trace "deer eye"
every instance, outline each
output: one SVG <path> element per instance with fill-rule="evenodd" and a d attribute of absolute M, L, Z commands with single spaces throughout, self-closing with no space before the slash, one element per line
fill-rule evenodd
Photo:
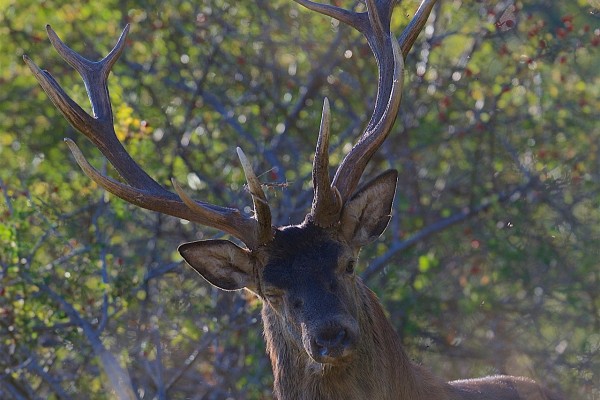
<path fill-rule="evenodd" d="M 282 295 L 281 293 L 269 292 L 268 293 L 264 293 L 264 295 L 267 301 L 272 304 L 277 305 L 281 303 Z"/>
<path fill-rule="evenodd" d="M 352 260 L 349 260 L 346 266 L 345 271 L 346 273 L 350 274 L 354 273 L 356 262 L 354 259 L 350 259 Z"/>

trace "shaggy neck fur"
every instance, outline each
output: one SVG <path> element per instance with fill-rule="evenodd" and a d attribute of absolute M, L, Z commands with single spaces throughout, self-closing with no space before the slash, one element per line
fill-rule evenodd
<path fill-rule="evenodd" d="M 387 320 L 382 309 L 375 296 L 358 278 L 357 283 L 361 301 L 359 320 L 361 338 L 355 356 L 348 363 L 339 366 L 316 364 L 301 346 L 291 339 L 283 319 L 267 304 L 263 307 L 263 320 L 268 353 L 270 357 L 274 374 L 274 395 L 277 400 L 341 400 L 356 399 L 391 400 L 414 400 L 423 399 L 434 400 L 447 398 L 449 386 L 433 377 L 420 367 L 411 363 L 401 347 L 399 338 Z"/>

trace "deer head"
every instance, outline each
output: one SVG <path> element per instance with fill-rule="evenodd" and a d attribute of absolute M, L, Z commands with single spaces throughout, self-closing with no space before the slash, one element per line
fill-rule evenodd
<path fill-rule="evenodd" d="M 210 283 L 224 290 L 248 289 L 261 298 L 265 305 L 263 314 L 272 329 L 279 325 L 278 339 L 297 350 L 303 350 L 313 363 L 339 365 L 351 359 L 362 344 L 365 288 L 354 272 L 360 249 L 380 236 L 389 222 L 398 173 L 393 170 L 384 172 L 357 189 L 359 182 L 368 162 L 390 133 L 398 112 L 402 91 L 404 59 L 422 28 L 435 2 L 424 0 L 416 14 L 398 41 L 390 32 L 390 20 L 394 5 L 393 0 L 366 0 L 366 12 L 356 12 L 303 0 L 295 0 L 301 5 L 344 22 L 364 34 L 375 56 L 379 71 L 378 89 L 373 113 L 360 138 L 338 167 L 332 181 L 329 174 L 328 153 L 330 114 L 329 103 L 325 98 L 313 167 L 314 196 L 311 209 L 301 224 L 281 227 L 272 226 L 270 208 L 260 183 L 242 149 L 237 149 L 254 205 L 254 217 L 245 216 L 238 210 L 192 200 L 174 180 L 175 193 L 164 188 L 148 175 L 128 154 L 115 134 L 107 81 L 111 69 L 123 50 L 129 27 L 125 28 L 114 49 L 102 61 L 92 62 L 67 47 L 48 25 L 47 30 L 51 42 L 61 56 L 81 74 L 94 112 L 90 115 L 71 99 L 49 73 L 40 69 L 25 55 L 25 61 L 55 105 L 72 125 L 91 140 L 116 169 L 126 184 L 104 176 L 91 166 L 73 141 L 66 139 L 67 144 L 83 171 L 98 184 L 115 195 L 135 205 L 221 230 L 239 239 L 247 247 L 241 247 L 228 240 L 206 240 L 180 245 L 179 251 L 188 264 Z"/>

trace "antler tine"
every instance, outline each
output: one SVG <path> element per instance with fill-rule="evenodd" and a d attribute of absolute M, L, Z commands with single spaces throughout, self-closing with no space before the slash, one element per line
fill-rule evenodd
<path fill-rule="evenodd" d="M 329 172 L 329 154 L 328 150 L 329 146 L 330 128 L 330 108 L 328 99 L 326 97 L 324 101 L 320 129 L 314 158 L 312 175 L 313 179 L 314 196 L 310 215 L 315 223 L 320 226 L 325 227 L 331 226 L 338 221 L 340 212 L 343 204 L 341 200 L 340 194 L 336 187 L 331 187 Z"/>
<path fill-rule="evenodd" d="M 158 194 L 126 185 L 103 175 L 92 166 L 88 162 L 76 144 L 70 139 L 64 139 L 74 157 L 86 175 L 100 186 L 116 196 L 130 203 L 146 209 L 159 212 L 184 219 L 221 230 L 230 234 L 243 241 L 248 247 L 252 249 L 258 246 L 258 240 L 247 233 L 256 231 L 256 220 L 244 218 L 237 209 L 222 207 L 202 202 L 195 201 L 185 194 L 178 184 L 173 180 L 174 186 L 183 201 L 167 190 L 163 190 L 164 193 Z"/>
<path fill-rule="evenodd" d="M 344 202 L 351 197 L 358 183 L 365 168 L 372 156 L 378 149 L 388 136 L 397 116 L 402 94 L 404 64 L 399 45 L 396 40 L 392 40 L 392 45 L 394 61 L 394 66 L 391 89 L 385 111 L 374 127 L 367 128 L 357 143 L 346 156 L 338 168 L 332 184 L 339 189 Z"/>
<path fill-rule="evenodd" d="M 101 61 L 93 62 L 86 59 L 65 45 L 52 29 L 47 25 L 48 34 L 52 43 L 61 56 L 79 72 L 83 79 L 92 107 L 94 118 L 69 97 L 62 88 L 48 72 L 41 70 L 29 57 L 24 56 L 25 61 L 44 90 L 58 109 L 75 128 L 89 138 L 111 163 L 128 184 L 126 185 L 104 176 L 92 167 L 72 140 L 66 139 L 67 144 L 81 168 L 90 178 L 108 191 L 126 201 L 144 208 L 216 228 L 237 237 L 251 249 L 255 249 L 267 239 L 262 227 L 267 219 L 256 220 L 242 215 L 239 210 L 191 200 L 178 185 L 174 186 L 182 198 L 164 188 L 147 174 L 130 156 L 119 141 L 114 130 L 112 110 L 107 83 L 107 79 L 112 67 L 122 52 L 129 26 L 125 28 L 113 50 Z"/>
<path fill-rule="evenodd" d="M 47 33 L 52 44 L 62 58 L 66 61 L 82 76 L 91 105 L 94 116 L 101 121 L 112 124 L 112 108 L 106 83 L 109 74 L 113 66 L 123 52 L 130 25 L 127 23 L 116 44 L 106 57 L 98 62 L 93 62 L 86 59 L 68 47 L 57 35 L 50 25 L 46 25 Z M 97 74 L 101 75 L 103 85 L 93 85 Z"/>
<path fill-rule="evenodd" d="M 257 233 L 256 235 L 260 244 L 268 243 L 273 237 L 271 221 L 271 211 L 265 194 L 261 186 L 260 182 L 256 176 L 248 159 L 240 147 L 237 147 L 237 153 L 244 171 L 249 190 L 252 196 L 257 222 Z"/>
<path fill-rule="evenodd" d="M 367 7 L 367 13 L 369 20 L 371 32 L 362 32 L 368 36 L 373 36 L 377 41 L 379 46 L 383 46 L 386 35 L 386 27 L 383 25 L 385 24 L 389 25 L 389 18 L 391 18 L 391 10 L 385 22 L 382 19 L 382 15 L 377 8 L 377 4 L 375 0 L 366 0 L 365 3 Z M 388 7 L 394 8 L 392 4 L 388 2 Z M 389 28 L 387 30 L 389 33 Z"/>
<path fill-rule="evenodd" d="M 426 23 L 433 8 L 437 1 L 438 0 L 423 0 L 420 5 L 414 16 L 402 33 L 399 39 L 402 51 L 403 57 L 406 58 L 418 36 Z"/>
<path fill-rule="evenodd" d="M 308 0 L 294 0 L 294 1 L 310 10 L 336 19 L 360 31 L 364 25 L 364 19 L 361 14 L 338 7 L 319 3 Z"/>

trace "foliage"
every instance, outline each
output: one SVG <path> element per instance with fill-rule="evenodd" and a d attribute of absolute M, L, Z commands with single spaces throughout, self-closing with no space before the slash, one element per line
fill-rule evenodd
<path fill-rule="evenodd" d="M 234 148 L 239 145 L 252 157 L 272 200 L 279 224 L 300 222 L 310 203 L 310 155 L 316 141 L 322 97 L 329 96 L 333 114 L 332 164 L 337 165 L 366 121 L 375 96 L 376 72 L 365 40 L 349 29 L 283 0 L 246 3 L 218 0 L 203 2 L 114 1 L 78 2 L 0 0 L 0 313 L 0 398 L 111 398 L 106 374 L 117 371 L 139 398 L 269 398 L 272 377 L 262 342 L 258 302 L 248 296 L 217 291 L 184 266 L 175 249 L 179 243 L 222 234 L 135 208 L 98 190 L 78 169 L 60 139 L 75 138 L 95 165 L 106 168 L 105 162 L 58 114 L 21 60 L 24 53 L 48 70 L 82 106 L 87 102 L 82 82 L 52 49 L 42 29 L 48 22 L 70 46 L 92 59 L 106 55 L 126 23 L 132 24 L 127 48 L 110 79 L 116 130 L 134 157 L 165 187 L 173 175 L 196 193 L 196 198 L 250 210 Z M 529 375 L 563 391 L 568 398 L 593 399 L 600 397 L 600 159 L 600 75 L 600 26 L 594 2 L 521 1 L 440 2 L 428 26 L 408 58 L 401 115 L 390 138 L 372 162 L 366 175 L 391 167 L 401 170 L 394 218 L 383 239 L 363 251 L 363 276 L 381 298 L 409 352 L 446 379 L 497 373 Z M 414 0 L 401 3 L 391 24 L 398 33 L 418 5 Z"/>

